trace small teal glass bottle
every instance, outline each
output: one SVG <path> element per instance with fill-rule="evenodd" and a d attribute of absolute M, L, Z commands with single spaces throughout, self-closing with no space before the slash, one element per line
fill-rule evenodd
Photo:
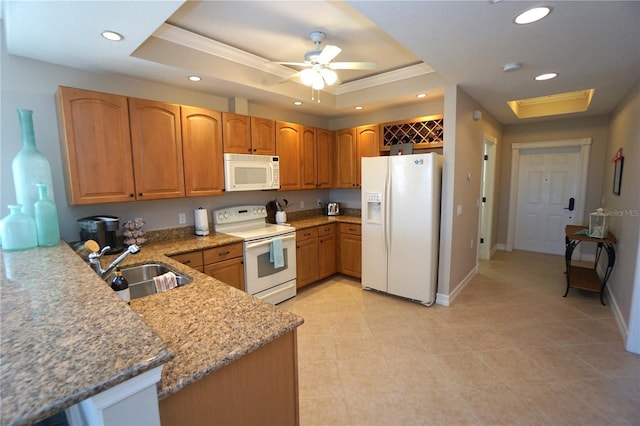
<path fill-rule="evenodd" d="M 57 212 L 56 205 L 52 200 L 48 198 L 46 185 L 38 182 L 37 186 L 39 195 L 39 200 L 34 205 L 34 211 L 37 235 L 38 246 L 47 247 L 57 245 L 60 241 L 60 235 Z"/>
<path fill-rule="evenodd" d="M 34 204 L 38 199 L 38 191 L 35 183 L 42 183 L 47 185 L 47 190 L 49 198 L 53 201 L 55 200 L 53 191 L 51 167 L 49 161 L 40 152 L 36 147 L 32 114 L 33 111 L 25 109 L 18 109 L 18 113 L 20 121 L 22 142 L 22 147 L 12 161 L 12 168 L 17 204 L 22 205 L 23 212 L 29 216 L 34 217 Z"/>
<path fill-rule="evenodd" d="M 37 238 L 35 220 L 31 217 L 23 213 L 21 205 L 9 205 L 10 214 L 2 219 L 0 226 L 0 237 L 3 250 L 9 251 L 16 250 L 21 250 L 33 248 L 37 246 Z"/>

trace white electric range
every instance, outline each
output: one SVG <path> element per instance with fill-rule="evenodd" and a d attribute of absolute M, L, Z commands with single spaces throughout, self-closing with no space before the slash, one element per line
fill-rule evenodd
<path fill-rule="evenodd" d="M 255 205 L 245 205 L 216 210 L 213 213 L 215 231 L 243 238 L 245 288 L 246 292 L 273 304 L 279 303 L 296 295 L 296 252 L 295 229 L 289 226 L 266 223 L 267 212 L 265 206 Z M 282 259 L 282 267 L 274 259 L 278 259 L 279 253 Z"/>

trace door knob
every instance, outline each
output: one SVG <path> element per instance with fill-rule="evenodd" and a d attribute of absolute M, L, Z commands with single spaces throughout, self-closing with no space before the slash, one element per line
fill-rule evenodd
<path fill-rule="evenodd" d="M 563 209 L 566 209 L 570 211 L 572 211 L 574 210 L 575 202 L 575 198 L 571 197 L 569 200 L 569 206 Z"/>

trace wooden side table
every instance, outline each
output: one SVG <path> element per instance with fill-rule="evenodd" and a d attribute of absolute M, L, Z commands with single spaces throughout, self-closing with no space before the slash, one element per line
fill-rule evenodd
<path fill-rule="evenodd" d="M 576 235 L 576 233 L 586 228 L 585 226 L 567 225 L 565 229 L 565 237 L 566 249 L 565 253 L 566 275 L 567 284 L 565 293 L 563 297 L 566 297 L 570 288 L 577 288 L 588 291 L 600 293 L 600 301 L 604 306 L 603 295 L 606 285 L 615 263 L 615 253 L 614 244 L 617 242 L 615 236 L 609 231 L 606 238 L 593 238 L 586 235 Z M 596 256 L 593 268 L 588 268 L 571 265 L 571 260 L 574 249 L 583 241 L 597 244 Z M 598 275 L 596 270 L 603 247 L 606 252 L 608 257 L 607 265 L 602 280 Z"/>

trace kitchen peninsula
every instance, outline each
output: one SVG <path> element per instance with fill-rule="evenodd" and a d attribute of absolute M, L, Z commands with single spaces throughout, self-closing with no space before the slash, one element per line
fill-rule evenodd
<path fill-rule="evenodd" d="M 148 262 L 162 262 L 194 278 L 194 282 L 168 292 L 132 301 L 129 308 L 64 242 L 55 247 L 16 252 L 1 252 L 2 276 L 1 296 L 2 344 L 1 376 L 2 386 L 2 424 L 28 424 L 36 422 L 155 368 L 163 367 L 158 393 L 162 424 L 173 423 L 171 416 L 178 412 L 171 400 L 194 390 L 211 377 L 215 381 L 207 384 L 216 387 L 215 378 L 224 376 L 227 367 L 241 369 L 256 361 L 256 357 L 266 356 L 270 363 L 289 370 L 291 392 L 281 406 L 297 423 L 297 370 L 295 329 L 303 323 L 302 318 L 256 299 L 215 279 L 185 266 L 167 256 L 237 242 L 233 237 L 213 234 L 207 237 L 145 245 L 139 254 L 127 257 L 122 266 Z M 273 358 L 273 352 L 288 353 L 287 357 Z M 264 379 L 264 375 L 253 375 L 247 380 Z M 233 395 L 233 390 L 225 389 L 221 394 Z"/>

